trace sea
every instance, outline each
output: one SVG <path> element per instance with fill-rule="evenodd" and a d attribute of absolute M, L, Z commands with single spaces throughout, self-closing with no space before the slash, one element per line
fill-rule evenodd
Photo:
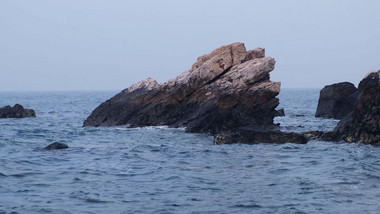
<path fill-rule="evenodd" d="M 287 143 L 283 144 L 264 143 L 253 145 L 236 144 L 230 145 L 213 145 L 213 137 L 208 134 L 186 133 L 184 129 L 161 127 L 128 128 L 123 126 L 117 127 L 82 127 L 83 122 L 94 108 L 117 93 L 117 91 L 80 91 L 76 92 L 0 92 L 0 106 L 19 104 L 36 111 L 37 118 L 11 119 L 0 119 L 0 214 L 35 213 L 55 213 L 59 214 L 80 213 L 155 213 L 160 214 L 175 213 L 194 214 L 225 213 L 380 213 L 380 148 L 356 143 L 313 141 L 303 145 Z M 284 108 L 286 116 L 275 118 L 275 123 L 279 123 L 282 130 L 289 132 L 299 132 L 315 130 L 332 130 L 339 121 L 314 117 L 319 95 L 319 89 L 281 89 L 279 108 Z M 56 141 L 67 144 L 70 148 L 63 150 L 43 150 L 44 147 Z"/>

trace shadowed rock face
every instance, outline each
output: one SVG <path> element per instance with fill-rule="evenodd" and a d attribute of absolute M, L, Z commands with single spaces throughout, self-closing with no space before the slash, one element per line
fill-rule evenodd
<path fill-rule="evenodd" d="M 19 118 L 32 117 L 36 117 L 34 110 L 30 109 L 25 109 L 22 105 L 18 104 L 17 104 L 12 107 L 10 106 L 9 105 L 2 108 L 0 108 L 0 118 Z"/>
<path fill-rule="evenodd" d="M 208 54 L 199 57 L 190 70 L 186 71 L 175 78 L 161 84 L 149 78 L 139 82 L 124 90 L 95 109 L 92 113 L 84 122 L 83 126 L 107 126 L 128 125 L 132 127 L 166 125 L 173 127 L 180 127 L 185 126 L 188 132 L 202 132 L 219 133 L 225 130 L 231 131 L 239 127 L 263 125 L 273 125 L 274 110 L 280 102 L 276 97 L 280 91 L 280 82 L 270 82 L 269 73 L 274 69 L 275 61 L 272 57 L 265 57 L 265 51 L 261 47 L 247 52 L 243 43 L 233 43 L 233 44 L 221 47 Z"/>
<path fill-rule="evenodd" d="M 380 70 L 378 71 L 369 73 L 360 83 L 358 88 L 359 94 L 357 102 L 354 107 L 353 111 L 339 122 L 337 126 L 333 132 L 327 133 L 322 137 L 328 140 L 343 140 L 349 142 L 359 142 L 369 144 L 380 144 Z"/>
<path fill-rule="evenodd" d="M 352 111 L 358 95 L 357 89 L 352 83 L 346 82 L 341 82 L 343 83 L 338 83 L 331 85 L 326 86 L 320 91 L 320 95 L 316 112 L 315 116 L 318 117 L 331 118 L 338 119 L 342 119 Z"/>
<path fill-rule="evenodd" d="M 285 112 L 284 109 L 279 109 L 275 111 L 275 113 L 274 117 L 281 117 L 285 116 Z"/>

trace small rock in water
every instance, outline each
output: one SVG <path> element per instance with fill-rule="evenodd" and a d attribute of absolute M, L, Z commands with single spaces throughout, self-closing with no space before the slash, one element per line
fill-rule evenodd
<path fill-rule="evenodd" d="M 35 111 L 32 109 L 25 109 L 22 105 L 18 104 L 16 104 L 12 107 L 8 105 L 1 108 L 0 109 L 0 118 L 19 118 L 32 117 L 36 117 Z"/>
<path fill-rule="evenodd" d="M 232 142 L 231 135 L 221 134 L 217 134 L 219 135 L 215 135 L 214 138 L 214 145 L 229 144 L 233 143 Z"/>
<path fill-rule="evenodd" d="M 55 142 L 49 145 L 44 148 L 46 150 L 54 150 L 65 149 L 69 148 L 68 145 L 67 145 L 63 143 Z"/>

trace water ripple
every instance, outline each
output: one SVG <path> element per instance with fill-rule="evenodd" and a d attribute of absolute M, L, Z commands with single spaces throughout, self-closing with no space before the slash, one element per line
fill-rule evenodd
<path fill-rule="evenodd" d="M 113 95 L 115 92 L 98 92 L 44 93 L 20 94 L 21 102 L 38 110 L 38 117 L 32 120 L 0 120 L 0 213 L 334 213 L 338 211 L 344 213 L 377 213 L 379 209 L 380 148 L 365 145 L 312 141 L 305 145 L 287 144 L 227 145 L 213 146 L 211 135 L 185 133 L 183 129 L 172 129 L 165 127 L 150 127 L 134 129 L 123 127 L 81 127 L 82 122 L 99 103 Z M 305 104 L 295 108 L 294 94 L 314 105 L 317 101 L 319 90 L 309 94 L 303 91 L 293 92 L 287 98 L 286 93 L 281 95 L 281 104 L 289 116 L 275 120 L 281 123 L 281 128 L 291 131 L 299 131 L 333 127 L 336 121 L 315 119 L 313 115 L 315 111 Z M 66 150 L 56 151 L 45 151 L 40 149 L 55 141 L 66 142 L 70 148 Z M 14 101 L 14 96 L 0 93 L 0 100 Z"/>

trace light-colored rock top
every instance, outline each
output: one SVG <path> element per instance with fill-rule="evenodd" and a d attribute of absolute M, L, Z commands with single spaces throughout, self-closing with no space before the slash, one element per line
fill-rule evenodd
<path fill-rule="evenodd" d="M 244 86 L 248 84 L 254 85 L 253 84 L 262 80 L 273 70 L 275 65 L 275 61 L 273 58 L 269 57 L 264 57 L 266 58 L 260 58 L 251 60 L 241 64 L 234 66 L 229 73 L 226 74 L 226 78 L 230 78 L 232 80 L 232 84 L 239 86 Z"/>
<path fill-rule="evenodd" d="M 198 57 L 197 61 L 193 64 L 191 69 L 184 72 L 178 76 L 164 83 L 162 87 L 169 89 L 182 84 L 190 85 L 196 89 L 201 87 L 212 80 L 220 75 L 228 69 L 246 62 L 251 61 L 258 58 L 265 58 L 265 49 L 261 48 L 257 48 L 253 50 L 247 52 L 244 43 L 234 43 L 229 45 L 223 46 L 209 53 L 202 56 Z"/>
<path fill-rule="evenodd" d="M 156 81 L 151 78 L 147 78 L 147 79 L 140 81 L 134 84 L 127 89 L 127 92 L 132 92 L 138 89 L 142 89 L 149 90 L 159 89 L 160 88 L 160 84 L 156 83 L 158 82 Z"/>
<path fill-rule="evenodd" d="M 245 59 L 247 52 L 244 43 L 232 43 L 234 44 L 226 45 L 216 49 L 210 53 L 198 57 L 197 61 L 193 64 L 192 69 L 193 70 L 199 67 L 207 61 L 218 55 L 227 53 L 231 54 L 232 62 L 232 63 L 236 64 L 241 62 L 241 61 Z"/>
<path fill-rule="evenodd" d="M 269 80 L 269 74 L 274 68 L 275 64 L 275 60 L 270 57 L 265 57 L 261 58 L 257 58 L 232 67 L 231 70 L 224 75 L 213 83 L 205 87 L 210 91 L 214 91 L 218 88 L 223 89 L 224 93 L 233 94 L 239 94 L 247 92 L 250 87 L 258 83 Z M 276 91 L 279 92 L 280 91 L 279 87 L 276 87 Z"/>
<path fill-rule="evenodd" d="M 265 57 L 265 48 L 257 48 L 252 50 L 246 51 L 244 43 L 234 43 L 232 44 L 223 46 L 209 53 L 199 57 L 190 70 L 185 71 L 178 76 L 162 84 L 157 83 L 154 79 L 148 78 L 133 85 L 124 91 L 127 92 L 131 92 L 139 89 L 152 90 L 161 88 L 165 91 L 172 92 L 178 87 L 183 88 L 185 84 L 188 87 L 185 92 L 179 92 L 190 94 L 205 86 L 211 90 L 216 87 L 222 88 L 226 90 L 225 92 L 232 94 L 242 91 L 248 91 L 250 85 L 254 85 L 255 83 L 269 79 L 269 73 L 274 69 L 275 61 L 272 57 Z M 211 82 L 215 82 L 212 85 L 206 85 Z M 279 86 L 274 88 L 279 91 Z"/>

